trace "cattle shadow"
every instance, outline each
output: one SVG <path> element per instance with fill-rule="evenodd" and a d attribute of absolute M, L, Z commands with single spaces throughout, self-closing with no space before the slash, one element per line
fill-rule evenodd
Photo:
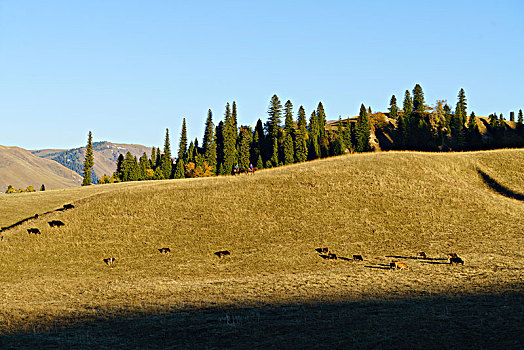
<path fill-rule="evenodd" d="M 524 194 L 513 191 L 507 187 L 501 184 L 486 173 L 481 170 L 477 168 L 477 172 L 481 177 L 484 183 L 490 188 L 496 192 L 506 197 L 514 199 L 521 201 L 524 201 Z"/>
<path fill-rule="evenodd" d="M 376 264 L 374 265 L 367 265 L 363 266 L 366 268 L 377 269 L 387 270 L 391 270 L 391 266 L 388 264 Z"/>
<path fill-rule="evenodd" d="M 0 232 L 6 231 L 21 225 L 24 223 L 28 222 L 30 220 L 37 219 L 38 217 L 56 212 L 60 212 L 72 209 L 74 208 L 74 205 L 70 204 L 65 204 L 60 208 L 53 210 L 45 212 L 42 214 L 36 214 L 32 216 L 23 219 L 9 226 L 2 227 L 0 228 Z"/>
<path fill-rule="evenodd" d="M 405 259 L 415 260 L 424 261 L 446 261 L 449 259 L 443 258 L 432 258 L 426 257 L 426 258 L 410 256 L 391 255 L 387 255 L 389 256 L 385 256 L 386 258 Z"/>
<path fill-rule="evenodd" d="M 233 348 L 309 348 L 318 344 L 325 348 L 425 348 L 429 349 L 446 348 L 471 349 L 478 348 L 491 349 L 520 348 L 524 341 L 524 311 L 522 307 L 524 300 L 524 292 L 521 287 L 515 286 L 519 292 L 494 292 L 485 294 L 452 296 L 447 295 L 421 296 L 375 300 L 326 302 L 319 301 L 279 303 L 255 306 L 219 307 L 171 310 L 159 314 L 148 310 L 130 316 L 125 309 L 111 309 L 109 318 L 103 314 L 79 315 L 78 319 L 70 318 L 48 320 L 44 317 L 38 322 L 49 322 L 49 330 L 44 332 L 39 331 L 41 324 L 31 324 L 26 331 L 14 331 L 0 335 L 0 348 L 12 349 L 65 348 L 69 349 L 118 348 L 228 349 Z"/>
<path fill-rule="evenodd" d="M 421 263 L 437 265 L 449 265 L 449 262 L 447 261 L 443 262 L 445 261 L 421 261 Z"/>

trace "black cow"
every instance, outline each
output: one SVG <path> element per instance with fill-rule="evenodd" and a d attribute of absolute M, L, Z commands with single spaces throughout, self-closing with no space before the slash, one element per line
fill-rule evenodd
<path fill-rule="evenodd" d="M 162 248 L 158 249 L 161 254 L 167 254 L 171 253 L 171 252 L 170 248 L 164 247 L 166 248 Z"/>
<path fill-rule="evenodd" d="M 356 261 L 363 261 L 363 256 L 361 255 L 353 255 L 353 260 Z"/>
<path fill-rule="evenodd" d="M 218 258 L 222 258 L 223 256 L 230 255 L 230 252 L 228 250 L 224 250 L 222 251 L 218 251 L 214 253 Z"/>
<path fill-rule="evenodd" d="M 74 205 L 72 204 L 65 204 L 64 206 L 63 204 L 63 208 L 64 210 L 73 209 L 74 207 Z"/>
<path fill-rule="evenodd" d="M 40 230 L 37 228 L 31 228 L 27 229 L 28 234 L 34 233 L 35 234 L 41 234 Z"/>
<path fill-rule="evenodd" d="M 60 227 L 65 225 L 62 221 L 58 220 L 51 220 L 53 221 L 49 221 L 48 223 L 50 227 Z"/>
<path fill-rule="evenodd" d="M 104 263 L 105 263 L 109 266 L 112 266 L 114 264 L 115 258 L 111 257 L 109 258 L 107 258 L 103 259 Z"/>

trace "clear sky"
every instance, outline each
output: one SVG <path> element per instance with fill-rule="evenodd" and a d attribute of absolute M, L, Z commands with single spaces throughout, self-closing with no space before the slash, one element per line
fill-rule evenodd
<path fill-rule="evenodd" d="M 166 127 L 170 130 L 171 148 L 177 150 L 183 116 L 188 119 L 188 138 L 202 138 L 207 109 L 212 109 L 215 123 L 222 119 L 226 102 L 237 101 L 239 124 L 254 125 L 258 118 L 267 119 L 266 111 L 272 94 L 277 94 L 283 103 L 290 98 L 296 108 L 304 106 L 308 114 L 322 101 L 329 119 L 357 115 L 361 102 L 375 111 L 385 111 L 394 93 L 401 104 L 405 90 L 421 84 L 428 104 L 433 105 L 437 99 L 447 99 L 453 108 L 459 88 L 465 88 L 469 110 L 484 117 L 495 111 L 509 117 L 509 112 L 524 108 L 524 1 L 328 1 L 232 1 L 92 0 L 88 1 L 54 0 L 0 0 L 0 145 L 17 146 L 29 149 L 78 147 L 86 144 L 88 131 L 93 131 L 94 140 L 162 146 Z"/>

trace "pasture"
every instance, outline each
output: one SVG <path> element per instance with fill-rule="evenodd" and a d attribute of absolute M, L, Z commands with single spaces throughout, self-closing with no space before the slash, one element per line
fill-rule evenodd
<path fill-rule="evenodd" d="M 524 201 L 518 196 L 524 194 L 524 150 L 503 150 L 483 152 L 439 154 L 400 152 L 351 155 L 260 171 L 256 175 L 127 183 L 0 196 L 0 226 L 7 226 L 27 217 L 56 209 L 67 203 L 74 203 L 74 209 L 46 214 L 0 233 L 0 346 L 9 347 L 193 347 L 299 347 L 330 345 L 365 347 L 423 347 L 457 346 L 474 348 L 496 346 L 518 347 L 523 341 Z M 456 252 L 465 262 L 464 266 L 447 264 L 447 253 Z M 339 259 L 324 259 L 314 249 L 327 246 Z M 392 258 L 408 265 L 408 270 L 390 270 Z M 62 220 L 66 226 L 50 228 L 47 223 L 52 220 Z M 28 234 L 28 228 L 39 228 L 41 235 Z M 229 250 L 230 254 L 219 258 L 214 252 Z M 102 259 L 116 258 L 110 267 Z M 362 255 L 364 261 L 352 260 L 353 255 Z M 169 246 L 169 255 L 158 251 Z M 418 252 L 425 252 L 427 258 L 416 257 Z"/>

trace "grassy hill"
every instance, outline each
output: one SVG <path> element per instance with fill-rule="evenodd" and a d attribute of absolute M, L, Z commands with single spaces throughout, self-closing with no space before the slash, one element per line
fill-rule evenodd
<path fill-rule="evenodd" d="M 524 241 L 524 150 L 502 150 L 485 152 L 436 154 L 401 152 L 351 155 L 261 171 L 254 176 L 243 176 L 114 184 L 2 197 L 0 201 L 0 226 L 5 226 L 22 218 L 55 209 L 66 203 L 75 203 L 75 209 L 47 214 L 0 234 L 0 332 L 4 346 L 20 347 L 43 346 L 53 347 L 152 346 L 228 348 L 254 346 L 299 347 L 327 345 L 370 347 L 481 347 L 496 346 L 517 347 L 522 344 Z M 351 258 L 353 254 L 363 254 L 364 262 L 322 259 L 315 251 L 316 247 L 328 247 L 341 258 Z M 465 261 L 465 266 L 451 266 L 444 261 L 448 252 L 457 252 Z M 392 255 L 411 266 L 409 270 L 389 270 Z M 63 220 L 65 227 L 50 229 L 46 222 L 53 219 Z M 232 256 L 219 259 L 213 253 L 227 248 Z M 43 233 L 39 236 L 26 234 L 29 227 L 38 227 Z M 107 267 L 101 259 L 115 256 L 115 266 Z M 173 253 L 163 256 L 157 249 L 168 246 Z M 429 259 L 414 259 L 418 251 L 425 251 Z M 18 208 L 3 215 L 5 208 Z"/>
<path fill-rule="evenodd" d="M 128 151 L 139 158 L 145 151 L 149 158 L 151 154 L 151 147 L 132 144 L 118 144 L 105 141 L 93 143 L 94 159 L 93 175 L 97 180 L 105 174 L 111 175 L 116 169 L 117 160 L 120 153 L 125 155 Z M 30 151 L 34 154 L 43 158 L 53 160 L 78 173 L 83 175 L 83 164 L 85 157 L 85 146 L 79 148 L 64 150 L 57 150 L 47 149 Z"/>
<path fill-rule="evenodd" d="M 62 188 L 74 186 L 78 186 L 81 182 L 81 177 L 76 173 L 53 161 L 39 158 L 28 151 L 17 147 L 12 147 L 0 146 L 0 191 L 4 192 L 8 185 L 25 188 L 31 185 L 38 189 L 44 183 L 47 189 L 56 188 Z"/>

